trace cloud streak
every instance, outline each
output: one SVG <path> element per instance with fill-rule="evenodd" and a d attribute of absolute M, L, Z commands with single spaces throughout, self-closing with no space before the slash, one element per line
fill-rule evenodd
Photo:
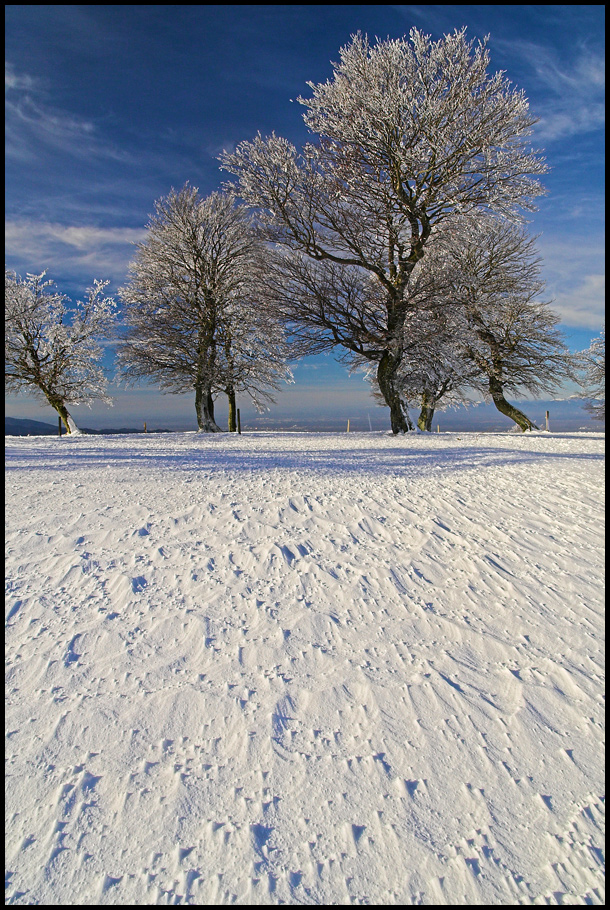
<path fill-rule="evenodd" d="M 551 142 L 602 129 L 605 122 L 605 60 L 601 54 L 584 47 L 578 48 L 578 56 L 569 62 L 552 48 L 532 41 L 495 39 L 494 45 L 518 56 L 533 73 L 533 79 L 527 82 L 536 86 L 542 99 L 535 107 L 540 120 L 535 129 L 536 141 Z"/>
<path fill-rule="evenodd" d="M 538 242 L 538 248 L 543 260 L 543 276 L 547 283 L 547 293 L 552 299 L 552 308 L 560 317 L 563 325 L 598 331 L 604 320 L 605 300 L 604 248 L 596 238 L 569 239 L 558 237 L 550 237 Z"/>
<path fill-rule="evenodd" d="M 130 161 L 132 156 L 105 140 L 96 123 L 64 110 L 48 101 L 48 92 L 40 81 L 25 73 L 17 73 L 11 63 L 5 62 L 5 153 L 8 159 L 25 162 L 39 160 L 51 152 L 88 159 L 94 156 L 120 161 Z"/>
<path fill-rule="evenodd" d="M 7 61 L 5 61 L 5 95 L 13 91 L 30 91 L 35 90 L 38 84 L 34 78 L 28 75 L 20 74 L 16 73 L 13 66 Z"/>
<path fill-rule="evenodd" d="M 144 229 L 62 225 L 57 223 L 28 220 L 6 221 L 5 228 L 5 245 L 7 262 L 18 272 L 35 272 L 47 269 L 50 277 L 68 269 L 77 271 L 80 275 L 101 276 L 115 282 L 124 280 L 128 264 L 134 253 L 134 244 L 143 241 L 147 235 Z"/>
<path fill-rule="evenodd" d="M 605 275 L 601 274 L 585 275 L 580 282 L 570 290 L 558 292 L 553 301 L 553 308 L 560 318 L 563 324 L 571 327 L 586 328 L 599 331 L 604 321 Z"/>

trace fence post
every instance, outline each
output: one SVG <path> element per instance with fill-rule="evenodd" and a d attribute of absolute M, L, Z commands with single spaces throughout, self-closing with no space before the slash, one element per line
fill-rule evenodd
<path fill-rule="evenodd" d="M 545 414 L 546 427 L 546 431 L 549 431 L 549 411 L 547 410 Z"/>
<path fill-rule="evenodd" d="M 240 410 L 238 407 L 237 412 L 237 424 L 238 434 L 241 434 L 241 427 L 240 414 Z"/>
<path fill-rule="evenodd" d="M 347 428 L 346 432 L 349 433 L 350 421 L 348 418 L 347 423 Z"/>
<path fill-rule="evenodd" d="M 147 433 L 147 425 L 145 421 L 144 424 L 144 433 Z"/>

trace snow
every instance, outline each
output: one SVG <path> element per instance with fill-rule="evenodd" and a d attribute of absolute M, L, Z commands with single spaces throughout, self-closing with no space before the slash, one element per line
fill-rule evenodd
<path fill-rule="evenodd" d="M 434 904 L 603 903 L 603 434 L 423 434 L 417 435 L 260 433 L 7 438 L 6 900 L 16 904 L 319 903 Z"/>

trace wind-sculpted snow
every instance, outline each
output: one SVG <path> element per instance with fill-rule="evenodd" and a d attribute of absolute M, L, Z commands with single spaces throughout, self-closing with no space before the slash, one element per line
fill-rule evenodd
<path fill-rule="evenodd" d="M 16 904 L 317 903 L 436 904 L 603 903 L 603 434 L 457 435 L 296 434 L 184 435 L 7 439 L 6 900 Z"/>

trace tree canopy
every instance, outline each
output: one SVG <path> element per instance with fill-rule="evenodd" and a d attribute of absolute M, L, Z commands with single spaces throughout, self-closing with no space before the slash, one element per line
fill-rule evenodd
<path fill-rule="evenodd" d="M 120 375 L 126 380 L 154 379 L 164 391 L 177 392 L 193 389 L 199 430 L 218 431 L 214 416 L 214 395 L 222 390 L 228 395 L 234 417 L 235 392 L 245 391 L 260 410 L 272 399 L 271 390 L 292 377 L 285 363 L 286 351 L 281 324 L 269 318 L 259 294 L 266 260 L 264 243 L 256 231 L 247 209 L 219 191 L 202 199 L 196 188 L 187 185 L 157 200 L 146 240 L 139 244 L 129 271 L 129 282 L 119 291 L 125 306 L 126 333 L 119 345 Z"/>
<path fill-rule="evenodd" d="M 502 73 L 488 76 L 489 53 L 485 42 L 466 41 L 464 28 L 435 42 L 415 28 L 406 39 L 380 41 L 373 45 L 359 33 L 342 49 L 331 80 L 320 84 L 309 83 L 313 97 L 297 99 L 307 108 L 304 119 L 318 141 L 307 143 L 301 152 L 284 138 L 259 136 L 221 157 L 222 167 L 237 177 L 235 191 L 255 210 L 268 238 L 285 255 L 290 294 L 298 300 L 289 316 L 313 338 L 320 328 L 323 338 L 377 364 L 377 384 L 390 410 L 393 433 L 408 429 L 399 388 L 406 319 L 417 304 L 411 293 L 411 278 L 430 241 L 434 227 L 452 215 L 488 210 L 516 220 L 535 208 L 535 199 L 544 191 L 537 178 L 547 170 L 542 157 L 527 145 L 535 121 L 523 92 L 513 89 Z M 373 339 L 369 332 L 371 320 L 376 325 Z"/>

